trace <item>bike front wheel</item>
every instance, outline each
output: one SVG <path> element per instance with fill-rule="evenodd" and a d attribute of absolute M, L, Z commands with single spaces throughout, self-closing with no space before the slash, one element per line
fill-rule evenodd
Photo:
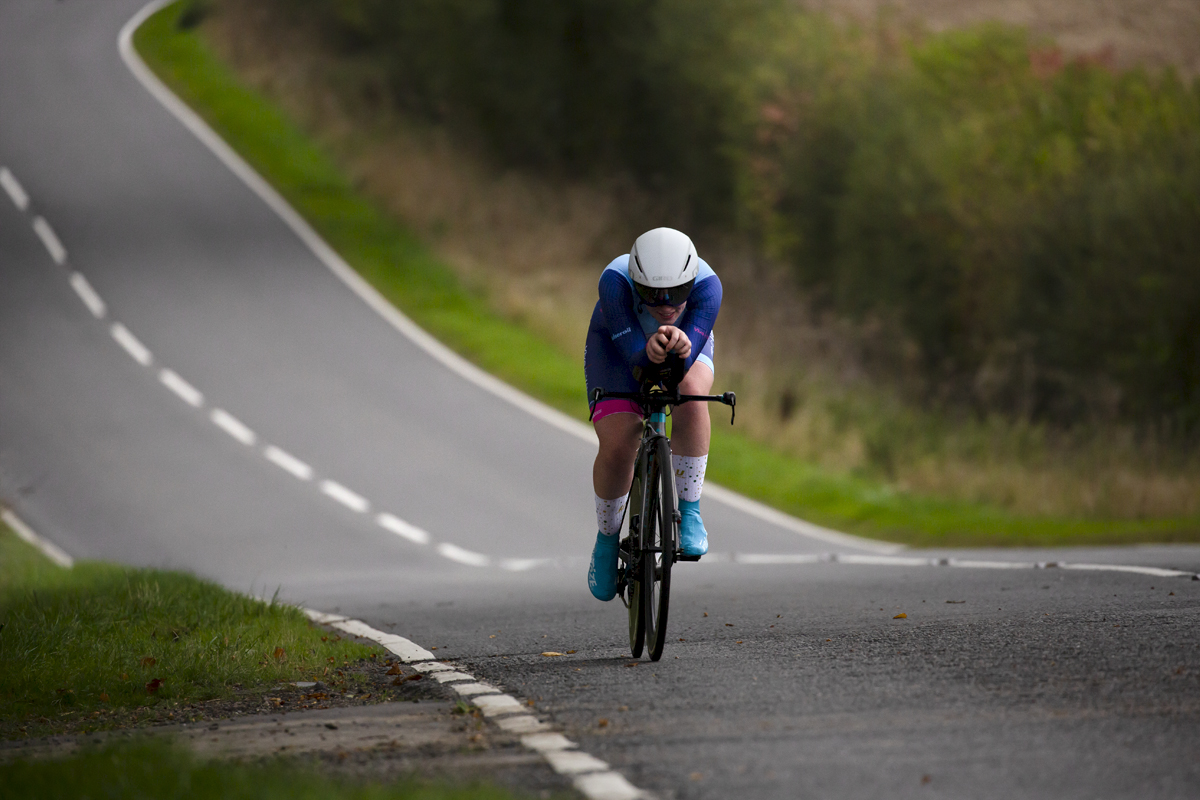
<path fill-rule="evenodd" d="M 644 619 L 645 637 L 651 660 L 656 661 L 663 655 L 668 617 L 671 569 L 676 548 L 675 502 L 673 472 L 671 468 L 670 450 L 665 438 L 660 438 L 654 447 L 643 486 L 641 526 L 643 548 L 641 555 L 641 609 Z"/>
<path fill-rule="evenodd" d="M 624 560 L 625 590 L 628 598 L 629 642 L 633 658 L 640 658 L 643 651 L 645 636 L 645 618 L 642 611 L 643 601 L 641 564 L 643 556 L 641 544 L 640 523 L 641 516 L 632 512 L 639 509 L 645 483 L 644 476 L 640 468 L 635 473 L 630 499 L 631 504 L 629 533 L 624 551 L 620 555 Z"/>

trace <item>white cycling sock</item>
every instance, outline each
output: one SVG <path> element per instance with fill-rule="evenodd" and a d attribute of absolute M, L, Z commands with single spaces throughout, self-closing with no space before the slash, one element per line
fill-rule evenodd
<path fill-rule="evenodd" d="M 706 455 L 694 457 L 672 454 L 672 465 L 675 475 L 677 495 L 683 501 L 694 502 L 700 500 L 708 456 Z"/>
<path fill-rule="evenodd" d="M 623 519 L 629 495 L 627 493 L 621 497 L 609 500 L 595 495 L 595 506 L 599 532 L 605 535 L 614 535 L 619 533 Z"/>

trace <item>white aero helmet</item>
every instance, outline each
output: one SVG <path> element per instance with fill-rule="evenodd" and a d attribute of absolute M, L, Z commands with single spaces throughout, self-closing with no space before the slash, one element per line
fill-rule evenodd
<path fill-rule="evenodd" d="M 694 245 L 689 237 L 681 232 L 670 228 L 660 227 L 647 232 L 637 238 L 631 250 L 628 264 L 629 276 L 642 303 L 647 306 L 680 305 L 686 301 L 694 285 L 699 269 L 699 259 Z"/>

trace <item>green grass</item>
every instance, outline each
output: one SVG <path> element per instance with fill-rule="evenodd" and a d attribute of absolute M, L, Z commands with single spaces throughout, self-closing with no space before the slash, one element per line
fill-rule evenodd
<path fill-rule="evenodd" d="M 436 800 L 504 800 L 515 796 L 502 789 L 481 784 L 454 786 L 430 783 L 409 778 L 387 784 L 335 778 L 320 774 L 315 765 L 282 759 L 253 764 L 202 761 L 183 749 L 161 740 L 145 740 L 82 752 L 57 761 L 18 761 L 0 765 L 0 796 L 50 799 L 57 798 L 190 798 L 194 800 Z"/>
<path fill-rule="evenodd" d="M 0 735 L 4 738 L 78 728 L 81 721 L 98 728 L 127 724 L 133 711 L 175 707 L 325 674 L 327 668 L 370 656 L 371 648 L 332 636 L 313 626 L 298 609 L 229 592 L 214 584 L 179 572 L 128 568 L 94 562 L 80 562 L 70 569 L 58 568 L 0 524 L 0 708 Z"/>
<path fill-rule="evenodd" d="M 576 418 L 587 418 L 579 349 L 549 343 L 490 309 L 485 296 L 470 291 L 410 233 L 357 193 L 337 168 L 335 161 L 264 97 L 244 87 L 193 30 L 181 30 L 176 22 L 182 7 L 176 3 L 153 17 L 135 34 L 135 45 L 151 67 L 252 164 L 366 280 L 425 329 L 483 368 Z M 1019 517 L 989 506 L 919 497 L 890 490 L 885 483 L 824 471 L 715 425 L 710 474 L 715 481 L 784 510 L 838 529 L 915 545 L 1051 545 L 1200 540 L 1200 519 L 1137 521 Z"/>

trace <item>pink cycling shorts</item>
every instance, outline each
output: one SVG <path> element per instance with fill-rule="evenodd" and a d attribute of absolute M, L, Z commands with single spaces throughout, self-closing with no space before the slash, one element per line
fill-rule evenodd
<path fill-rule="evenodd" d="M 595 422 L 609 415 L 617 413 L 633 413 L 642 416 L 642 412 L 640 406 L 632 400 L 616 398 L 611 398 L 602 400 L 596 404 L 593 416 L 591 421 Z"/>

